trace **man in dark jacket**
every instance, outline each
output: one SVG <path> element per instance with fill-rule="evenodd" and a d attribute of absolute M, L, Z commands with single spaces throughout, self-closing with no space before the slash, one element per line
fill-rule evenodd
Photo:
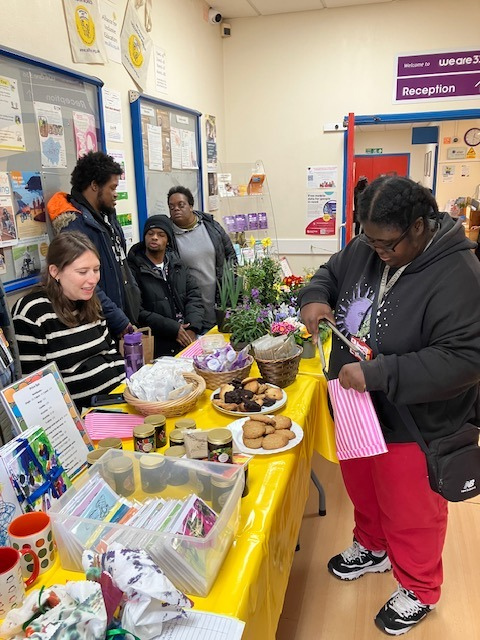
<path fill-rule="evenodd" d="M 198 282 L 205 310 L 205 316 L 203 326 L 203 332 L 216 325 L 215 305 L 217 298 L 217 287 L 222 278 L 223 270 L 226 262 L 236 263 L 237 259 L 234 248 L 227 234 L 220 224 L 214 220 L 213 216 L 193 209 L 194 201 L 193 195 L 189 189 L 181 186 L 171 188 L 168 194 L 168 202 L 175 238 L 176 249 L 184 264 L 188 266 Z"/>
<path fill-rule="evenodd" d="M 157 215 L 147 219 L 143 233 L 143 241 L 133 246 L 128 255 L 128 261 L 140 287 L 142 300 L 139 323 L 151 327 L 155 340 L 155 357 L 162 355 L 173 355 L 195 340 L 202 327 L 204 312 L 201 294 L 195 279 L 188 269 L 171 249 L 173 238 L 173 230 L 171 221 L 167 216 Z"/>
<path fill-rule="evenodd" d="M 116 191 L 122 170 L 120 166 L 112 157 L 100 152 L 90 152 L 79 159 L 71 175 L 72 190 L 71 195 L 58 191 L 46 205 L 55 233 L 66 231 L 81 231 L 95 244 L 100 256 L 101 274 L 97 291 L 108 326 L 113 335 L 120 336 L 131 329 L 131 322 L 136 323 L 139 309 L 140 293 L 131 275 L 126 258 L 126 245 L 124 235 L 115 213 Z"/>

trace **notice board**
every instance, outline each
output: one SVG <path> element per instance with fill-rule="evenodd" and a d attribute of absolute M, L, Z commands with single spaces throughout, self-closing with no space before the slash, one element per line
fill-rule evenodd
<path fill-rule="evenodd" d="M 105 150 L 105 145 L 101 101 L 101 80 L 75 72 L 39 59 L 33 59 L 10 49 L 0 48 L 0 276 L 7 292 L 30 286 L 38 281 L 44 264 L 49 241 L 49 228 L 46 203 L 56 191 L 70 191 L 70 176 L 78 158 L 90 150 Z"/>
<path fill-rule="evenodd" d="M 194 197 L 196 209 L 203 210 L 202 171 L 200 132 L 200 112 L 131 91 L 130 100 L 138 214 L 140 235 L 147 217 L 160 214 L 169 215 L 167 200 L 167 194 L 171 187 L 180 185 L 190 189 Z"/>

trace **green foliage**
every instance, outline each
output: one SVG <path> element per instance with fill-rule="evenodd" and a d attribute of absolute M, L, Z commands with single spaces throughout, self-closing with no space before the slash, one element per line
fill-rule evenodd
<path fill-rule="evenodd" d="M 235 265 L 233 262 L 229 261 L 224 267 L 221 281 L 217 281 L 218 287 L 219 299 L 220 303 L 219 308 L 224 311 L 228 309 L 235 309 L 239 302 L 243 288 L 243 279 L 236 274 Z"/>
<path fill-rule="evenodd" d="M 249 343 L 268 333 L 270 322 L 268 318 L 268 312 L 257 304 L 247 304 L 230 312 L 228 318 L 228 327 L 231 333 L 231 343 L 236 344 L 244 342 Z"/>
<path fill-rule="evenodd" d="M 239 268 L 238 271 L 243 278 L 246 295 L 257 301 L 263 305 L 273 304 L 277 301 L 278 287 L 282 281 L 281 274 L 281 268 L 277 260 L 272 257 L 268 256 L 258 257 L 251 262 Z"/>

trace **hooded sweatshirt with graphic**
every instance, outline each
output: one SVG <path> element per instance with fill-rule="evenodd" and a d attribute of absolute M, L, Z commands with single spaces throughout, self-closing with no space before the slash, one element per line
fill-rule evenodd
<path fill-rule="evenodd" d="M 413 440 L 394 405 L 407 405 L 426 442 L 454 432 L 467 421 L 480 426 L 480 265 L 473 252 L 476 245 L 466 238 L 461 222 L 454 222 L 446 213 L 440 216 L 440 226 L 428 248 L 408 265 L 394 285 L 378 304 L 379 285 L 386 266 L 373 249 L 356 238 L 320 268 L 298 297 L 301 308 L 312 302 L 328 303 L 334 311 L 337 326 L 347 338 L 355 336 L 367 342 L 374 350 L 376 358 L 361 363 L 367 389 L 371 394 L 387 442 L 409 442 Z M 329 374 L 335 378 L 344 364 L 357 361 L 344 344 L 333 335 Z"/>

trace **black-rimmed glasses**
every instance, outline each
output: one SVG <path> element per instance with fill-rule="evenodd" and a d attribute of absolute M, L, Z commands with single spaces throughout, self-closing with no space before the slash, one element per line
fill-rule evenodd
<path fill-rule="evenodd" d="M 415 224 L 416 220 L 414 220 L 408 227 L 396 240 L 390 241 L 385 242 L 381 240 L 372 240 L 367 236 L 363 233 L 359 235 L 359 240 L 366 244 L 370 247 L 376 250 L 377 249 L 390 253 L 395 252 L 395 249 L 402 241 L 408 234 L 411 229 Z"/>

